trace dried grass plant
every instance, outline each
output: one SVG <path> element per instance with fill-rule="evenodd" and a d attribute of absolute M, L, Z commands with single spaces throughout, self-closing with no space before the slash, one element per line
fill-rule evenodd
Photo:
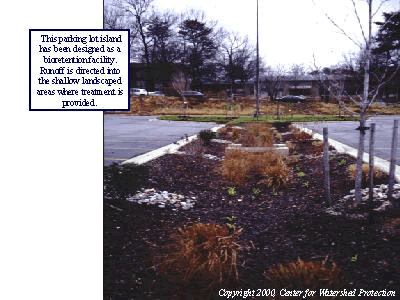
<path fill-rule="evenodd" d="M 243 230 L 235 228 L 233 230 L 224 225 L 212 224 L 196 223 L 179 229 L 177 234 L 173 235 L 174 243 L 169 246 L 169 251 L 162 258 L 159 271 L 175 284 L 185 286 L 193 284 L 201 289 L 206 290 L 233 280 L 238 280 L 239 277 L 237 269 L 237 254 L 241 247 L 236 240 Z"/>
<path fill-rule="evenodd" d="M 300 260 L 274 266 L 269 269 L 264 273 L 266 284 L 269 287 L 274 288 L 278 291 L 282 289 L 306 291 L 308 289 L 316 292 L 314 296 L 306 299 L 319 299 L 319 289 L 327 288 L 334 290 L 339 290 L 343 289 L 344 285 L 343 275 L 339 267 L 333 262 L 330 268 L 327 264 L 327 256 L 324 261 L 308 261 L 310 262 Z M 276 299 L 284 299 L 278 293 Z"/>
<path fill-rule="evenodd" d="M 268 123 L 264 122 L 257 123 L 248 123 L 244 126 L 244 130 L 242 134 L 241 143 L 242 141 L 243 146 L 256 146 L 254 147 L 263 146 L 272 146 L 274 142 L 274 134 L 272 130 L 272 125 Z"/>
<path fill-rule="evenodd" d="M 369 165 L 367 164 L 363 164 L 362 167 L 362 174 L 363 182 L 367 182 L 369 179 Z M 348 174 L 350 179 L 354 181 L 356 176 L 356 164 L 352 164 L 348 166 Z M 374 173 L 373 171 L 374 176 L 374 180 L 380 180 L 384 177 L 385 173 L 378 168 L 376 167 L 374 167 Z"/>
<path fill-rule="evenodd" d="M 290 171 L 281 156 L 271 152 L 255 153 L 237 150 L 227 150 L 225 156 L 221 164 L 220 169 L 221 174 L 235 185 L 241 186 L 248 182 L 256 177 L 261 177 L 262 181 L 269 187 L 276 190 L 288 183 Z"/>

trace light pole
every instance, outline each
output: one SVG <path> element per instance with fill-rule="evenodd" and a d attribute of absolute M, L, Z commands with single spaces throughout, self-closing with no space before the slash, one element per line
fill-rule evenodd
<path fill-rule="evenodd" d="M 255 116 L 258 117 L 260 113 L 259 91 L 259 43 L 258 24 L 258 0 L 257 1 L 257 38 L 256 49 L 257 53 L 256 62 L 256 109 Z"/>

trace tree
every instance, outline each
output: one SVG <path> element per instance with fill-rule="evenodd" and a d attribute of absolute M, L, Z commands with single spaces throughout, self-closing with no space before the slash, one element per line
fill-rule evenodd
<path fill-rule="evenodd" d="M 400 42 L 400 11 L 389 13 L 383 13 L 384 18 L 384 22 L 376 22 L 376 24 L 380 26 L 377 34 L 374 40 L 375 42 L 375 46 L 373 49 L 373 54 L 381 54 L 383 53 L 389 56 L 392 61 L 397 63 L 399 58 Z"/>
<path fill-rule="evenodd" d="M 205 20 L 204 14 L 200 13 L 201 12 L 190 11 L 180 24 L 178 33 L 183 40 L 182 57 L 182 63 L 188 67 L 190 71 L 190 75 L 192 79 L 192 89 L 201 89 L 202 85 L 201 79 L 205 76 L 215 75 L 215 71 L 217 47 L 218 30 L 215 29 L 216 23 L 207 24 Z"/>
<path fill-rule="evenodd" d="M 223 67 L 225 77 L 231 84 L 233 87 L 235 80 L 239 80 L 244 83 L 246 82 L 255 75 L 256 54 L 253 46 L 249 45 L 248 36 L 242 37 L 237 33 L 226 33 L 224 40 L 221 47 L 221 63 Z"/>
<path fill-rule="evenodd" d="M 133 31 L 137 32 L 137 36 L 142 45 L 143 55 L 143 59 L 148 66 L 150 64 L 149 47 L 149 42 L 148 38 L 146 34 L 146 28 L 149 23 L 149 13 L 151 4 L 154 0 L 116 0 L 113 5 L 123 12 L 128 16 L 133 17 L 132 23 Z"/>
<path fill-rule="evenodd" d="M 271 101 L 274 101 L 277 97 L 278 93 L 280 89 L 281 82 L 285 79 L 286 73 L 287 73 L 283 66 L 277 66 L 276 68 L 268 67 L 266 67 L 264 71 L 262 76 L 264 77 L 266 89 Z M 279 116 L 279 102 L 277 102 L 277 108 L 276 112 L 278 118 Z"/>
<path fill-rule="evenodd" d="M 374 45 L 372 49 L 373 60 L 372 63 L 375 73 L 380 75 L 374 77 L 382 78 L 382 87 L 386 84 L 385 89 L 389 84 L 389 90 L 391 85 L 397 87 L 397 93 L 400 81 L 397 75 L 399 70 L 400 54 L 400 11 L 389 13 L 384 13 L 384 22 L 376 22 L 379 28 L 374 40 Z"/>
<path fill-rule="evenodd" d="M 120 8 L 106 5 L 104 8 L 103 21 L 103 25 L 104 29 L 124 29 L 129 28 L 129 23 L 127 22 L 125 13 Z"/>
<path fill-rule="evenodd" d="M 266 88 L 266 89 L 271 101 L 274 101 L 277 97 L 278 93 L 280 89 L 281 82 L 285 79 L 287 73 L 283 66 L 277 66 L 276 68 L 268 67 L 267 66 L 262 74 L 262 78 L 263 76 Z"/>
<path fill-rule="evenodd" d="M 165 11 L 167 12 L 161 13 L 153 12 L 152 16 L 149 19 L 149 24 L 147 28 L 147 36 L 151 41 L 150 52 L 151 62 L 156 63 L 172 63 L 176 61 L 178 57 L 177 44 L 176 33 L 173 26 L 177 23 L 178 17 L 177 15 L 169 11 Z"/>
<path fill-rule="evenodd" d="M 362 199 L 361 189 L 362 183 L 362 169 L 365 137 L 366 131 L 366 113 L 368 108 L 375 99 L 384 83 L 384 79 L 380 78 L 376 78 L 379 82 L 371 94 L 370 86 L 371 60 L 372 32 L 372 28 L 373 18 L 387 0 L 383 0 L 379 1 L 377 10 L 373 13 L 373 0 L 365 0 L 368 11 L 368 23 L 366 31 L 360 18 L 355 0 L 351 0 L 354 9 L 354 13 L 361 31 L 361 36 L 363 40 L 363 43 L 356 42 L 356 39 L 349 34 L 339 25 L 325 12 L 324 13 L 331 23 L 360 48 L 363 52 L 363 70 L 364 74 L 363 83 L 363 92 L 359 104 L 360 108 L 359 119 L 360 125 L 358 128 L 360 132 L 357 153 L 356 173 L 355 184 L 355 199 L 356 205 L 360 203 Z"/>

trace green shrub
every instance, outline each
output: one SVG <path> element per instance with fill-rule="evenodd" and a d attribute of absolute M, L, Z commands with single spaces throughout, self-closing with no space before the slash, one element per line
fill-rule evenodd
<path fill-rule="evenodd" d="M 211 140 L 217 137 L 217 134 L 213 131 L 208 129 L 206 130 L 201 130 L 198 136 L 204 143 L 205 144 L 209 144 Z"/>

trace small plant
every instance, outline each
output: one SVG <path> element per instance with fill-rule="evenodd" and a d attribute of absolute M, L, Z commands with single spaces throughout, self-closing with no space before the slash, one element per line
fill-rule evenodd
<path fill-rule="evenodd" d="M 204 143 L 204 144 L 208 145 L 212 139 L 216 138 L 217 136 L 215 132 L 211 130 L 201 130 L 198 136 Z"/>
<path fill-rule="evenodd" d="M 269 270 L 264 273 L 267 286 L 274 288 L 277 290 L 285 289 L 290 290 L 300 290 L 307 291 L 305 290 L 318 291 L 313 295 L 308 295 L 307 299 L 319 299 L 320 296 L 318 292 L 320 288 L 326 288 L 334 290 L 339 290 L 343 288 L 344 284 L 342 272 L 338 266 L 333 262 L 331 267 L 327 266 L 327 256 L 324 261 L 320 262 L 311 261 L 307 262 L 300 259 L 296 261 L 271 267 Z M 277 293 L 277 299 L 282 299 L 284 298 Z"/>
<path fill-rule="evenodd" d="M 309 186 L 309 181 L 305 181 L 305 183 L 304 181 L 302 186 L 308 188 Z"/>
<path fill-rule="evenodd" d="M 229 187 L 227 191 L 228 193 L 228 195 L 233 196 L 237 195 L 236 194 L 236 188 L 234 187 Z"/>
<path fill-rule="evenodd" d="M 254 187 L 252 189 L 252 193 L 255 195 L 259 195 L 261 192 L 262 191 L 258 188 Z"/>
<path fill-rule="evenodd" d="M 347 161 L 345 159 L 341 159 L 343 160 L 339 161 L 338 165 L 340 166 L 344 166 L 345 165 Z"/>
<path fill-rule="evenodd" d="M 305 176 L 305 173 L 301 171 L 297 173 L 298 177 L 302 178 L 303 177 Z"/>
<path fill-rule="evenodd" d="M 237 218 L 233 216 L 231 217 L 226 217 L 227 221 L 228 221 L 226 225 L 227 225 L 230 233 L 233 233 L 236 228 L 235 223 L 235 221 Z"/>
<path fill-rule="evenodd" d="M 204 290 L 210 291 L 225 282 L 238 279 L 237 262 L 237 253 L 241 248 L 237 241 L 238 236 L 241 234 L 241 229 L 232 229 L 231 232 L 227 226 L 212 224 L 195 223 L 195 224 L 182 228 L 178 229 L 177 234 L 173 236 L 174 241 L 169 247 L 169 253 L 161 257 L 161 261 L 159 271 L 175 284 L 181 285 L 184 290 L 191 284 L 195 286 L 197 291 Z"/>
<path fill-rule="evenodd" d="M 358 254 L 354 255 L 356 256 L 351 257 L 351 262 L 357 262 L 358 256 Z"/>

